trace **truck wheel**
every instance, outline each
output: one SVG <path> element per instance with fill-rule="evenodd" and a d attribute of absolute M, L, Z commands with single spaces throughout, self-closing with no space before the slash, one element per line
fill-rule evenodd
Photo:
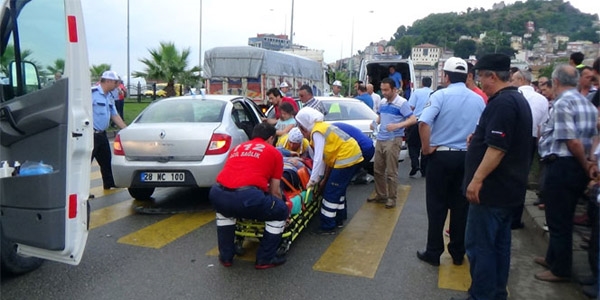
<path fill-rule="evenodd" d="M 138 200 L 150 200 L 151 196 L 156 188 L 128 188 L 128 191 L 130 195 L 134 198 Z"/>
<path fill-rule="evenodd" d="M 34 270 L 40 267 L 43 262 L 43 260 L 39 258 L 31 257 L 25 257 L 20 255 L 16 253 L 17 246 L 15 243 L 0 237 L 1 241 L 0 256 L 1 268 L 2 274 L 11 275 L 18 275 L 26 273 Z"/>

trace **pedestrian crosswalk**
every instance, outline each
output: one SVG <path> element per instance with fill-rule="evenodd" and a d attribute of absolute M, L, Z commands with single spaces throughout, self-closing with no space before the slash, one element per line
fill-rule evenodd
<path fill-rule="evenodd" d="M 362 277 L 373 279 L 382 260 L 385 252 L 410 191 L 410 186 L 402 185 L 399 189 L 396 209 L 388 210 L 379 205 L 365 203 L 355 214 L 327 248 L 313 266 L 315 271 Z M 155 249 L 159 249 L 204 226 L 212 223 L 215 218 L 215 213 L 210 209 L 205 210 L 171 215 L 142 228 L 118 238 L 117 242 L 121 244 Z M 90 230 L 94 230 L 105 225 L 115 222 L 136 214 L 136 207 L 147 204 L 130 198 L 126 189 L 119 189 L 103 190 L 101 176 L 97 166 L 93 166 L 91 176 L 91 186 L 90 193 L 95 197 L 89 201 L 102 201 L 106 197 L 117 197 L 122 200 L 116 203 L 93 210 L 90 215 Z M 448 253 L 443 254 L 438 276 L 438 287 L 453 290 L 466 291 L 470 284 L 468 262 L 460 266 L 454 266 Z M 246 246 L 247 253 L 239 259 L 253 261 L 257 243 L 250 240 L 251 245 Z M 216 246 L 205 254 L 212 256 L 218 255 L 218 249 L 214 240 Z M 364 230 L 377 231 L 377 235 L 369 234 Z M 345 249 L 354 249 L 354 251 L 345 251 Z"/>

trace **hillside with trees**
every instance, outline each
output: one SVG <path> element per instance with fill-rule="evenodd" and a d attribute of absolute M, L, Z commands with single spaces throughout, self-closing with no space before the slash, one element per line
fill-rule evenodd
<path fill-rule="evenodd" d="M 528 39 L 524 40 L 524 46 L 530 50 L 537 41 L 541 30 L 551 34 L 557 34 L 568 36 L 570 41 L 585 40 L 598 43 L 599 39 L 597 32 L 598 15 L 584 13 L 563 0 L 529 0 L 525 2 L 518 1 L 510 5 L 496 4 L 494 9 L 486 10 L 482 8 L 468 8 L 466 12 L 455 12 L 430 15 L 414 22 L 411 26 L 400 26 L 389 43 L 395 47 L 404 57 L 408 57 L 413 46 L 425 43 L 429 43 L 454 50 L 457 56 L 462 56 L 475 53 L 479 56 L 484 53 L 497 52 L 511 55 L 515 52 L 510 47 L 510 36 L 517 36 L 523 37 L 526 32 L 526 24 L 529 20 L 535 23 L 535 30 Z M 468 40 L 459 40 L 462 35 L 478 39 L 481 33 L 486 33 L 486 37 L 478 44 Z M 475 46 L 475 52 L 471 52 Z"/>

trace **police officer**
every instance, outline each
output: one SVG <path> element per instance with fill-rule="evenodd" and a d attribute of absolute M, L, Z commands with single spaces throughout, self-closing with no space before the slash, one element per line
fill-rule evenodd
<path fill-rule="evenodd" d="M 437 267 L 440 262 L 440 256 L 444 251 L 443 231 L 448 209 L 450 209 L 450 242 L 447 246 L 455 265 L 461 265 L 465 255 L 464 236 L 468 207 L 468 203 L 461 190 L 467 146 L 466 142 L 468 135 L 474 131 L 478 120 L 485 106 L 480 96 L 466 87 L 468 65 L 463 59 L 456 57 L 451 57 L 444 64 L 444 80 L 447 87 L 432 93 L 419 119 L 419 132 L 421 140 L 423 155 L 429 155 L 426 176 L 426 202 L 428 217 L 428 233 L 426 250 L 417 252 L 417 258 Z"/>
<path fill-rule="evenodd" d="M 281 98 L 282 97 L 289 97 L 290 95 L 288 94 L 289 90 L 289 85 L 285 81 L 281 83 L 279 87 L 280 89 Z"/>
<path fill-rule="evenodd" d="M 216 183 L 211 187 L 209 198 L 216 211 L 219 256 L 219 260 L 223 266 L 228 267 L 233 263 L 236 218 L 245 218 L 265 221 L 265 228 L 256 257 L 255 269 L 268 269 L 285 263 L 286 259 L 282 256 L 276 256 L 277 249 L 280 244 L 285 222 L 289 215 L 288 208 L 282 198 L 280 183 L 283 171 L 283 156 L 273 145 L 276 134 L 275 128 L 267 123 L 260 123 L 254 127 L 251 140 L 236 146 L 231 152 L 222 170 L 216 178 Z"/>
<path fill-rule="evenodd" d="M 341 89 L 342 85 L 341 81 L 337 80 L 333 82 L 332 87 L 332 92 L 330 96 L 335 97 L 342 97 L 341 93 Z"/>
<path fill-rule="evenodd" d="M 343 223 L 345 216 L 345 204 L 346 190 L 359 165 L 364 160 L 357 141 L 335 126 L 324 122 L 324 115 L 312 107 L 303 107 L 296 116 L 298 126 L 306 138 L 310 138 L 314 151 L 313 169 L 307 187 L 315 186 L 318 182 L 323 191 L 319 193 L 323 196 L 320 214 L 321 226 L 314 233 L 324 235 L 335 234 L 335 228 Z M 323 182 L 319 179 L 324 176 Z"/>
<path fill-rule="evenodd" d="M 92 88 L 92 103 L 93 115 L 94 137 L 94 147 L 92 153 L 92 161 L 94 157 L 99 164 L 102 176 L 104 189 L 109 189 L 115 186 L 111 165 L 111 150 L 106 131 L 111 120 L 115 124 L 122 129 L 127 126 L 116 110 L 114 97 L 112 91 L 118 87 L 120 80 L 116 72 L 112 71 L 105 71 L 101 77 L 100 83 Z"/>

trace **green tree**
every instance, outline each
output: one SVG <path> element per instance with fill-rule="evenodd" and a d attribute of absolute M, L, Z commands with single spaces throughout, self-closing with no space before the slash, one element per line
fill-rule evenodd
<path fill-rule="evenodd" d="M 477 45 L 475 41 L 468 39 L 463 39 L 459 41 L 455 45 L 454 49 L 454 53 L 456 57 L 459 57 L 465 59 L 469 58 L 470 55 L 474 55 L 475 54 L 477 49 Z"/>
<path fill-rule="evenodd" d="M 412 36 L 404 36 L 397 40 L 396 39 L 394 46 L 397 52 L 404 57 L 410 57 L 411 51 L 412 53 L 412 48 L 417 44 L 417 40 Z"/>
<path fill-rule="evenodd" d="M 98 65 L 92 65 L 90 68 L 91 78 L 91 82 L 94 83 L 99 81 L 102 74 L 104 72 L 111 69 L 111 65 L 109 64 L 102 64 Z"/>
<path fill-rule="evenodd" d="M 189 68 L 188 63 L 188 59 L 190 55 L 190 49 L 188 48 L 179 51 L 173 42 L 160 42 L 160 47 L 156 49 L 149 49 L 150 58 L 139 59 L 146 67 L 144 71 L 140 72 L 134 72 L 132 76 L 140 77 L 144 77 L 167 82 L 167 86 L 164 89 L 168 97 L 176 95 L 174 85 L 176 81 L 185 85 L 195 85 L 200 79 L 200 67 L 196 66 Z"/>
<path fill-rule="evenodd" d="M 64 71 L 65 63 L 64 59 L 57 59 L 54 61 L 54 65 L 45 67 L 50 74 L 55 74 L 59 72 L 64 75 Z"/>
<path fill-rule="evenodd" d="M 0 58 L 0 71 L 6 73 L 4 74 L 8 74 L 8 69 L 9 65 L 15 58 L 15 53 L 14 46 L 12 45 L 8 45 L 5 50 L 3 54 Z M 21 59 L 25 61 L 29 61 L 33 63 L 34 65 L 38 65 L 36 62 L 28 58 L 32 55 L 32 51 L 28 49 L 24 49 L 22 50 L 21 51 Z"/>

